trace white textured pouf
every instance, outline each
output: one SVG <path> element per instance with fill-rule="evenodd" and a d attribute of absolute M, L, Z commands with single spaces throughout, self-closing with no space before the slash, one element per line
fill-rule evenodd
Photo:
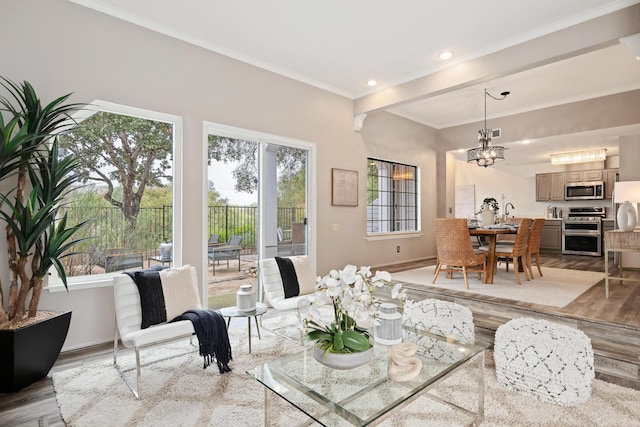
<path fill-rule="evenodd" d="M 408 326 L 438 335 L 473 344 L 475 340 L 473 317 L 472 312 L 466 307 L 456 303 L 434 299 L 427 299 L 419 301 L 407 301 L 404 306 L 403 315 L 403 323 Z M 425 348 L 427 353 L 435 359 L 443 362 L 450 363 L 457 361 L 460 357 L 460 353 L 456 354 L 451 353 L 451 346 L 445 345 L 440 341 L 424 339 L 420 341 L 421 346 Z"/>
<path fill-rule="evenodd" d="M 565 406 L 573 405 L 585 402 L 591 394 L 591 384 L 594 378 L 594 357 L 590 339 L 581 330 L 543 320 L 530 318 L 513 319 L 498 328 L 495 335 L 494 356 L 498 382 L 509 389 L 539 398 L 541 400 Z"/>

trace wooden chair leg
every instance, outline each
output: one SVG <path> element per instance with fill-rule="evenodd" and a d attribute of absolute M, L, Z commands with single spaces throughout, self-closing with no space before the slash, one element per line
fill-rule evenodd
<path fill-rule="evenodd" d="M 437 279 L 440 272 L 441 266 L 443 266 L 439 263 L 438 263 L 435 270 L 434 275 L 434 277 L 432 283 L 433 285 Z"/>
<path fill-rule="evenodd" d="M 536 265 L 538 270 L 541 277 L 543 276 L 540 265 L 540 262 L 539 253 L 537 253 L 535 254 L 536 258 Z"/>
<path fill-rule="evenodd" d="M 519 270 L 519 265 L 517 257 L 515 257 L 513 258 L 514 266 L 514 272 L 518 285 L 522 285 L 521 281 L 518 270 Z"/>
<path fill-rule="evenodd" d="M 462 270 L 464 278 L 466 289 L 470 289 L 469 288 L 467 273 L 467 267 L 465 266 L 464 265 Z"/>
<path fill-rule="evenodd" d="M 532 275 L 529 274 L 529 269 L 526 268 L 526 264 L 524 270 L 526 278 L 528 281 L 533 279 Z M 524 260 L 526 260 L 526 256 L 525 255 Z"/>
<path fill-rule="evenodd" d="M 526 258 L 526 267 L 529 273 L 530 278 L 533 280 L 533 273 L 531 261 L 531 254 L 529 253 L 527 253 Z"/>

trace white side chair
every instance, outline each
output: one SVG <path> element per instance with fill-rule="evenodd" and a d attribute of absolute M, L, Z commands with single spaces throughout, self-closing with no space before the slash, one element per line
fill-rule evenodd
<path fill-rule="evenodd" d="M 116 323 L 113 354 L 114 360 L 114 366 L 126 384 L 137 399 L 141 399 L 141 367 L 184 354 L 184 353 L 173 355 L 141 364 L 140 357 L 140 349 L 180 339 L 190 338 L 192 346 L 195 332 L 191 321 L 183 320 L 170 323 L 163 323 L 151 326 L 145 329 L 141 329 L 142 319 L 142 312 L 139 291 L 133 279 L 125 273 L 114 276 L 113 281 Z M 135 353 L 135 367 L 123 369 L 118 363 L 119 341 L 127 349 L 133 349 Z M 136 370 L 136 383 L 135 387 L 128 379 L 125 374 L 134 369 Z M 193 283 L 197 284 L 197 275 L 195 267 L 191 267 Z"/>
<path fill-rule="evenodd" d="M 275 258 L 267 258 L 259 261 L 259 273 L 265 296 L 267 301 L 270 306 L 277 310 L 295 310 L 298 318 L 298 323 L 297 327 L 300 331 L 300 343 L 304 344 L 304 326 L 303 324 L 310 306 L 309 296 L 315 292 L 316 277 L 313 273 L 310 265 L 309 258 L 305 255 L 287 257 L 293 261 L 299 286 L 299 295 L 287 298 L 285 298 L 284 285 L 278 265 Z"/>
<path fill-rule="evenodd" d="M 279 268 L 275 258 L 267 258 L 259 261 L 259 273 L 265 296 L 269 304 L 276 310 L 290 310 L 297 309 L 300 303 L 304 305 L 304 300 L 307 300 L 308 296 L 314 293 L 316 282 L 316 277 L 313 273 L 307 256 L 293 256 L 289 257 L 293 262 L 298 280 L 300 291 L 299 295 L 285 299 L 284 287 Z"/>

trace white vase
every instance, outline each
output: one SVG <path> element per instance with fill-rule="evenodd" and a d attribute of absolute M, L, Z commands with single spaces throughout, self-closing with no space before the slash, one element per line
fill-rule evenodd
<path fill-rule="evenodd" d="M 333 369 L 344 370 L 351 369 L 362 365 L 368 362 L 372 359 L 374 352 L 374 348 L 372 347 L 364 351 L 352 353 L 326 353 L 316 345 L 313 349 L 313 356 L 315 360 L 324 365 Z"/>
<path fill-rule="evenodd" d="M 402 314 L 397 311 L 397 306 L 392 303 L 382 303 L 379 308 L 379 312 L 374 327 L 374 337 L 375 341 L 385 345 L 394 345 L 402 342 Z"/>
<path fill-rule="evenodd" d="M 255 293 L 252 288 L 252 285 L 242 285 L 237 293 L 236 299 L 238 312 L 250 312 L 256 310 L 256 302 Z"/>
<path fill-rule="evenodd" d="M 620 230 L 626 232 L 633 231 L 637 223 L 637 215 L 635 209 L 629 201 L 625 201 L 619 208 L 617 214 L 617 222 Z"/>
<path fill-rule="evenodd" d="M 496 211 L 489 209 L 488 205 L 483 205 L 481 212 L 478 215 L 478 222 L 479 227 L 483 227 L 495 224 L 495 212 Z"/>

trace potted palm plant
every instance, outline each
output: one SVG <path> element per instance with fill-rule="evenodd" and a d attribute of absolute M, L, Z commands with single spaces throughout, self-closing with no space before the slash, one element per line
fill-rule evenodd
<path fill-rule="evenodd" d="M 8 94 L 0 97 L 0 218 L 6 230 L 8 257 L 9 282 L 6 288 L 0 281 L 0 392 L 16 391 L 45 376 L 57 358 L 65 340 L 72 313 L 40 312 L 38 308 L 44 279 L 51 267 L 55 268 L 66 287 L 66 275 L 60 259 L 70 254 L 69 249 L 79 241 L 73 235 L 87 223 L 69 224 L 66 214 L 61 215 L 61 208 L 68 193 L 81 178 L 76 172 L 76 160 L 70 156 L 60 156 L 56 134 L 73 124 L 70 114 L 80 109 L 82 105 L 67 103 L 70 94 L 62 96 L 43 106 L 32 85 L 25 81 L 19 85 L 0 76 L 0 84 Z"/>

